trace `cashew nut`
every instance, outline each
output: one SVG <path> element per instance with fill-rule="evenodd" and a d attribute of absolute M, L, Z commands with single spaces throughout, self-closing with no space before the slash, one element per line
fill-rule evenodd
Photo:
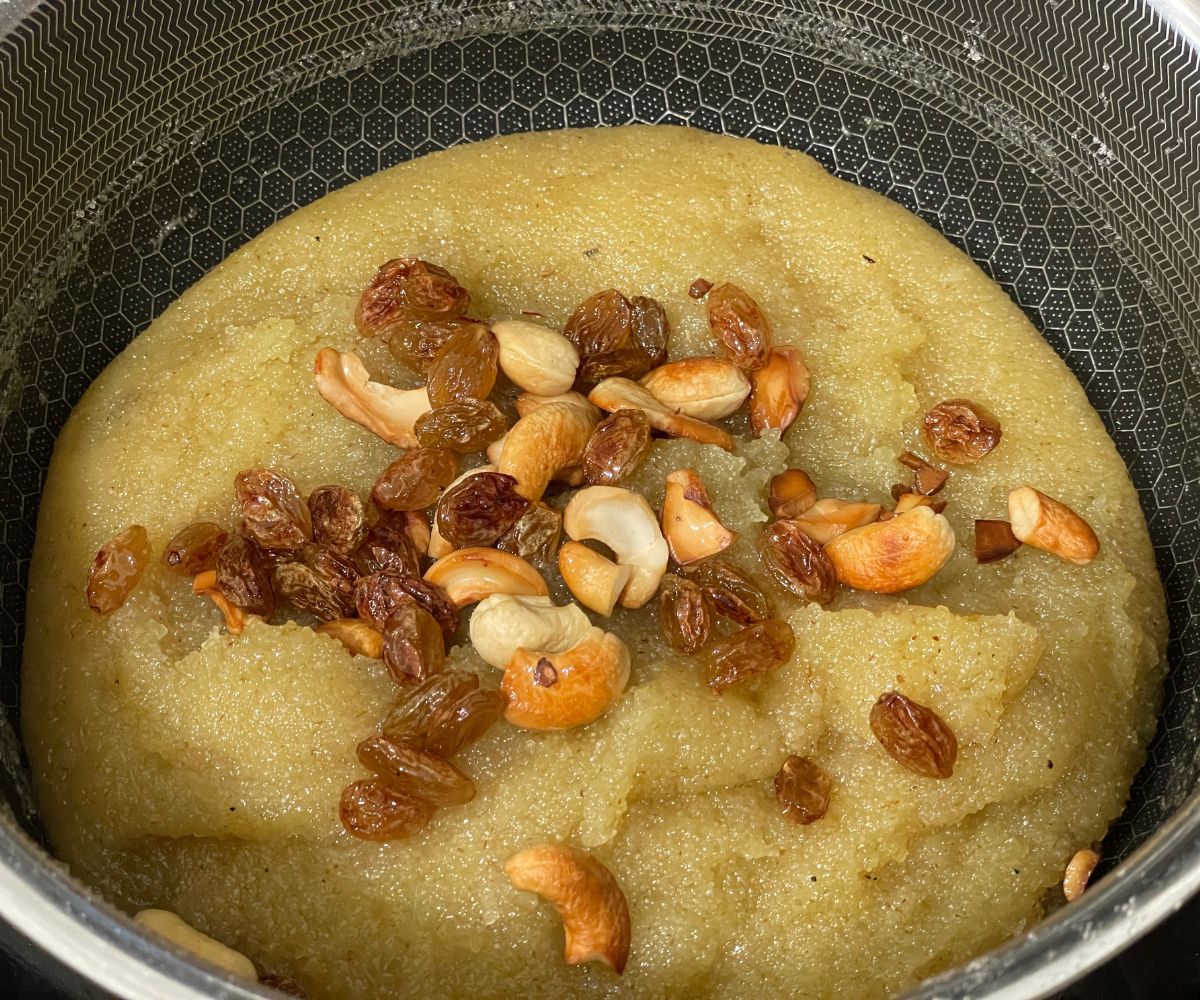
<path fill-rule="evenodd" d="M 586 852 L 562 845 L 547 844 L 521 850 L 507 861 L 505 869 L 511 884 L 518 890 L 534 892 L 554 905 L 563 923 L 565 935 L 565 961 L 570 965 L 594 960 L 605 962 L 620 975 L 626 964 L 631 941 L 631 926 L 627 901 L 617 881 L 606 867 Z"/>
<path fill-rule="evenodd" d="M 590 402 L 581 394 L 574 391 L 551 396 L 543 396 L 528 392 L 522 393 L 516 399 L 515 404 L 518 415 L 523 417 L 540 406 L 550 403 L 567 403 L 581 407 L 598 423 L 601 418 L 602 414 L 599 408 Z"/>
<path fill-rule="evenodd" d="M 686 437 L 704 444 L 714 444 L 728 451 L 733 449 L 733 441 L 729 434 L 715 426 L 674 411 L 662 403 L 640 384 L 626 378 L 614 377 L 600 382 L 587 397 L 590 401 L 608 412 L 615 412 L 620 409 L 639 409 L 643 411 L 652 427 L 674 437 Z"/>
<path fill-rule="evenodd" d="M 715 357 L 692 357 L 662 365 L 641 378 L 641 385 L 666 407 L 684 415 L 703 420 L 714 420 L 728 417 L 738 410 L 751 391 L 750 381 L 740 368 L 727 359 Z"/>
<path fill-rule="evenodd" d="M 561 576 L 574 597 L 587 607 L 605 617 L 611 615 L 619 596 L 630 579 L 631 567 L 618 565 L 580 542 L 571 541 L 563 544 L 559 551 L 558 564 Z"/>
<path fill-rule="evenodd" d="M 532 501 L 540 500 L 551 478 L 560 471 L 578 464 L 596 423 L 583 408 L 566 403 L 551 403 L 538 407 L 515 423 L 507 434 L 497 463 L 497 471 L 514 477 L 518 482 L 517 493 Z"/>
<path fill-rule="evenodd" d="M 833 498 L 821 498 L 793 519 L 813 540 L 823 545 L 827 544 L 838 536 L 876 521 L 882 512 L 882 507 L 878 504 L 850 501 Z"/>
<path fill-rule="evenodd" d="M 710 557 L 730 546 L 737 539 L 737 533 L 726 528 L 720 521 L 713 510 L 706 487 L 699 475 L 691 469 L 675 470 L 667 476 L 662 513 L 662 529 L 673 559 L 682 566 Z"/>
<path fill-rule="evenodd" d="M 520 646 L 505 666 L 501 688 L 508 700 L 505 717 L 512 724 L 532 730 L 564 730 L 592 722 L 619 699 L 629 679 L 630 659 L 628 649 L 618 637 L 593 626 L 586 632 L 582 642 L 559 654 Z"/>
<path fill-rule="evenodd" d="M 208 570 L 193 577 L 193 593 L 209 597 L 221 612 L 225 620 L 227 631 L 234 635 L 241 635 L 249 616 L 243 609 L 231 603 L 218 588 L 216 570 Z"/>
<path fill-rule="evenodd" d="M 573 496 L 563 512 L 563 529 L 574 541 L 595 540 L 606 544 L 615 554 L 619 565 L 631 567 L 631 575 L 620 596 L 621 607 L 640 608 L 654 596 L 667 566 L 668 548 L 655 514 L 642 496 L 620 487 L 592 486 L 581 490 Z"/>
<path fill-rule="evenodd" d="M 551 396 L 568 391 L 574 382 L 580 361 L 579 353 L 573 344 L 561 334 L 526 320 L 507 320 L 492 324 L 491 330 L 499 346 L 498 362 L 501 369 L 510 380 L 521 388 L 542 396 Z"/>
<path fill-rule="evenodd" d="M 549 596 L 529 596 L 496 594 L 483 599 L 474 610 L 469 627 L 470 640 L 481 658 L 492 666 L 503 669 L 521 646 L 550 653 L 561 653 L 578 645 L 593 627 L 585 614 L 575 603 L 556 608 Z"/>
<path fill-rule="evenodd" d="M 419 444 L 414 431 L 415 421 L 432 407 L 425 388 L 402 390 L 382 383 L 370 381 L 369 374 L 360 357 L 354 352 L 340 352 L 332 348 L 324 348 L 317 355 L 314 366 L 316 387 L 321 396 L 343 415 L 390 443 L 402 448 L 413 448 Z"/>
<path fill-rule="evenodd" d="M 430 558 L 437 560 L 442 558 L 454 551 L 454 547 L 442 536 L 438 528 L 436 513 L 429 528 L 429 537 L 426 551 Z M 486 464 L 481 466 L 468 470 L 452 481 L 443 492 L 443 496 L 450 492 L 453 488 L 466 479 L 474 475 L 485 472 L 495 472 L 495 466 L 491 464 Z"/>
<path fill-rule="evenodd" d="M 160 909 L 143 909 L 134 916 L 134 921 L 185 951 L 214 966 L 239 978 L 257 982 L 258 974 L 254 963 L 246 956 L 194 928 L 175 913 Z"/>
<path fill-rule="evenodd" d="M 352 655 L 360 655 L 377 659 L 382 656 L 383 638 L 382 634 L 366 622 L 356 618 L 344 618 L 318 624 L 315 631 L 335 639 Z"/>
<path fill-rule="evenodd" d="M 406 533 L 418 551 L 422 555 L 429 555 L 431 540 L 431 527 L 422 511 L 406 511 L 401 513 L 405 520 Z"/>
<path fill-rule="evenodd" d="M 435 562 L 424 574 L 424 579 L 442 588 L 458 608 L 495 594 L 548 595 L 548 587 L 540 573 L 527 561 L 511 553 L 485 547 L 469 547 L 455 550 Z"/>
<path fill-rule="evenodd" d="M 1099 552 L 1100 543 L 1094 531 L 1086 521 L 1065 504 L 1029 486 L 1024 486 L 1010 492 L 1008 499 L 1009 517 L 1013 533 L 1022 543 L 1052 553 L 1078 565 L 1083 565 L 1092 561 Z"/>
<path fill-rule="evenodd" d="M 800 351 L 793 348 L 773 348 L 768 355 L 766 365 L 752 373 L 753 389 L 750 398 L 750 419 L 753 430 L 759 435 L 770 429 L 787 430 L 802 410 L 809 394 L 811 383 L 809 370 Z"/>
<path fill-rule="evenodd" d="M 1075 853 L 1068 864 L 1064 874 L 1063 885 L 1064 896 L 1068 902 L 1073 902 L 1081 896 L 1086 888 L 1093 872 L 1100 860 L 1100 853 L 1090 848 L 1084 848 Z"/>
<path fill-rule="evenodd" d="M 954 532 L 946 518 L 926 506 L 918 506 L 887 520 L 866 525 L 839 535 L 825 545 L 825 551 L 833 565 L 838 581 L 851 588 L 887 594 L 907 590 L 927 582 L 948 560 L 956 545 Z"/>

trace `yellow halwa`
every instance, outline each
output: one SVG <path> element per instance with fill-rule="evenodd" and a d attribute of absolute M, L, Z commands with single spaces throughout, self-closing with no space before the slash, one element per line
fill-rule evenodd
<path fill-rule="evenodd" d="M 967 959 L 1031 924 L 1074 850 L 1098 839 L 1119 813 L 1153 727 L 1166 620 L 1145 523 L 1124 466 L 1076 381 L 1001 290 L 935 231 L 884 198 L 834 179 L 805 155 L 681 129 L 630 128 L 513 136 L 426 156 L 331 194 L 271 228 L 186 292 L 93 383 L 59 437 L 42 505 L 29 596 L 22 719 L 43 817 L 55 849 L 77 875 L 126 908 L 166 907 L 320 998 L 564 996 L 878 997 Z M 479 787 L 470 805 L 445 809 L 413 840 L 374 845 L 349 838 L 337 819 L 339 789 L 365 774 L 353 751 L 396 695 L 384 669 L 301 624 L 250 624 L 242 638 L 225 635 L 217 609 L 156 562 L 121 610 L 100 619 L 84 603 L 85 574 L 97 547 L 128 524 L 145 524 L 158 552 L 179 527 L 202 518 L 233 525 L 232 480 L 240 469 L 268 465 L 293 477 L 303 492 L 331 482 L 366 491 L 396 450 L 335 413 L 312 389 L 312 358 L 323 345 L 360 351 L 375 377 L 411 385 L 413 377 L 352 326 L 356 297 L 385 259 L 415 255 L 444 265 L 471 291 L 473 315 L 494 320 L 532 310 L 559 326 L 582 298 L 607 286 L 658 298 L 671 318 L 673 358 L 712 351 L 703 305 L 685 294 L 697 276 L 744 286 L 772 319 L 777 342 L 799 345 L 813 370 L 813 395 L 786 440 L 741 441 L 734 455 L 684 441 L 660 441 L 633 484 L 658 504 L 667 471 L 699 469 L 726 524 L 742 533 L 731 557 L 762 578 L 754 549 L 768 477 L 790 465 L 809 470 L 822 495 L 885 501 L 926 410 L 947 397 L 971 397 L 999 415 L 1005 436 L 979 464 L 954 469 L 945 496 L 959 549 L 930 584 L 891 599 L 843 592 L 828 610 L 779 599 L 798 639 L 793 661 L 763 682 L 716 696 L 705 687 L 702 662 L 666 650 L 651 612 L 622 612 L 609 621 L 633 650 L 633 681 L 624 699 L 596 723 L 563 734 L 520 731 L 501 721 L 461 761 Z M 518 849 L 549 840 L 590 849 L 620 880 L 632 910 L 633 944 L 627 972 L 562 964 L 562 927 L 551 906 L 509 886 L 502 865 Z M 977 566 L 971 552 L 973 518 L 1006 516 L 1006 492 L 1025 482 L 1067 502 L 1096 528 L 1103 551 L 1086 567 L 1028 548 L 997 564 Z M 875 697 L 892 687 L 935 709 L 956 731 L 961 749 L 953 778 L 936 782 L 908 772 L 883 752 L 866 723 Z M 770 783 L 788 753 L 812 756 L 835 781 L 829 815 L 806 827 L 784 819 Z M 496 684 L 496 673 L 461 648 L 453 658 Z"/>

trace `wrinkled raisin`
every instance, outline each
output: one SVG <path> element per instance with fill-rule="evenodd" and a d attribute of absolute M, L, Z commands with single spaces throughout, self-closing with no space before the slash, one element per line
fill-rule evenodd
<path fill-rule="evenodd" d="M 738 286 L 726 282 L 712 289 L 707 299 L 707 313 L 710 327 L 722 354 L 745 370 L 756 370 L 766 365 L 771 344 L 771 330 L 768 321 L 755 300 Z"/>
<path fill-rule="evenodd" d="M 585 448 L 582 461 L 585 481 L 594 485 L 614 485 L 633 473 L 648 454 L 652 442 L 650 426 L 645 412 L 635 409 L 621 409 L 609 415 L 596 426 Z"/>
<path fill-rule="evenodd" d="M 269 619 L 274 613 L 276 601 L 272 586 L 270 565 L 265 555 L 253 540 L 238 534 L 231 537 L 219 551 L 216 560 L 217 587 L 226 600 L 245 611 Z"/>
<path fill-rule="evenodd" d="M 355 587 L 356 606 L 360 617 L 369 623 L 382 630 L 402 606 L 415 602 L 432 615 L 444 632 L 451 635 L 457 628 L 458 620 L 457 609 L 443 589 L 422 579 L 393 570 L 384 570 L 360 578 Z"/>
<path fill-rule="evenodd" d="M 475 797 L 475 786 L 470 778 L 447 760 L 407 743 L 394 741 L 376 733 L 357 745 L 358 760 L 394 790 L 423 798 L 437 806 L 464 805 Z"/>
<path fill-rule="evenodd" d="M 594 294 L 584 301 L 567 320 L 563 332 L 577 349 L 582 359 L 605 354 L 628 345 L 632 334 L 632 307 L 624 295 L 612 288 Z"/>
<path fill-rule="evenodd" d="M 828 809 L 833 783 L 828 773 L 812 760 L 798 755 L 791 755 L 784 762 L 774 780 L 775 794 L 785 816 L 800 825 L 806 825 L 824 817 Z"/>
<path fill-rule="evenodd" d="M 372 501 L 383 511 L 403 511 L 422 510 L 433 505 L 437 500 L 441 490 L 457 477 L 458 461 L 452 452 L 443 449 L 421 447 L 412 449 L 388 466 L 376 481 L 372 493 Z"/>
<path fill-rule="evenodd" d="M 649 368 L 641 351 L 634 348 L 627 347 L 600 354 L 584 357 L 578 369 L 578 383 L 584 386 L 593 386 L 608 378 L 618 376 L 636 379 L 647 372 Z"/>
<path fill-rule="evenodd" d="M 132 525 L 116 535 L 99 550 L 90 567 L 86 590 L 89 607 L 99 615 L 108 615 L 120 608 L 141 578 L 152 557 L 150 542 L 146 529 L 140 525 Z"/>
<path fill-rule="evenodd" d="M 436 521 L 439 532 L 448 543 L 456 548 L 491 545 L 514 526 L 529 507 L 529 501 L 516 492 L 517 481 L 514 477 L 496 472 L 481 472 L 468 477 L 447 491 L 438 503 Z"/>
<path fill-rule="evenodd" d="M 341 557 L 329 550 L 314 547 L 314 551 L 305 554 L 309 561 L 305 563 L 286 563 L 276 566 L 272 578 L 274 592 L 280 597 L 289 601 L 298 609 L 310 614 L 324 622 L 352 616 L 355 612 L 354 581 L 357 575 L 352 565 L 348 572 L 354 575 L 348 580 L 346 568 Z"/>
<path fill-rule="evenodd" d="M 897 692 L 891 691 L 880 696 L 870 712 L 870 727 L 885 751 L 894 759 L 912 772 L 925 777 L 942 779 L 951 778 L 957 755 L 957 740 L 952 730 L 933 710 L 916 702 Z"/>
<path fill-rule="evenodd" d="M 645 360 L 645 368 L 632 377 L 640 377 L 653 368 L 660 366 L 666 361 L 670 335 L 670 325 L 664 310 L 659 302 L 651 297 L 636 296 L 631 301 L 632 340 Z"/>
<path fill-rule="evenodd" d="M 457 702 L 470 693 L 479 689 L 479 677 L 473 673 L 462 671 L 450 671 L 433 675 L 415 687 L 407 690 L 392 708 L 381 724 L 380 730 L 383 734 L 396 741 L 422 745 L 429 726 L 444 704 Z"/>
<path fill-rule="evenodd" d="M 555 556 L 561 535 L 562 523 L 562 514 L 540 501 L 529 506 L 521 517 L 496 543 L 497 548 L 519 556 L 532 564 L 545 566 L 551 563 Z"/>
<path fill-rule="evenodd" d="M 345 788 L 340 798 L 339 813 L 343 826 L 351 835 L 364 840 L 381 842 L 406 838 L 416 833 L 430 822 L 437 808 L 425 799 L 392 789 L 382 779 L 373 778 L 354 782 Z"/>
<path fill-rule="evenodd" d="M 464 317 L 459 319 L 447 319 L 436 321 L 419 321 L 405 319 L 389 328 L 384 336 L 388 349 L 395 359 L 417 374 L 426 374 L 434 358 L 449 339 L 457 333 L 473 328 L 486 329 L 485 325 L 474 319 Z"/>
<path fill-rule="evenodd" d="M 795 521 L 785 519 L 773 522 L 763 531 L 759 548 L 765 565 L 780 585 L 805 600 L 824 605 L 833 601 L 837 584 L 836 574 L 832 562 L 822 546 L 811 538 Z"/>
<path fill-rule="evenodd" d="M 487 445 L 503 437 L 507 430 L 506 418 L 495 405 L 485 400 L 466 399 L 433 409 L 421 415 L 415 423 L 415 432 L 422 446 L 427 448 L 444 449 L 460 453 L 483 451 Z"/>
<path fill-rule="evenodd" d="M 687 576 L 699 585 L 717 613 L 745 625 L 749 625 L 769 619 L 774 615 L 775 609 L 772 599 L 739 569 L 731 564 L 718 559 L 708 559 L 684 570 Z"/>
<path fill-rule="evenodd" d="M 444 632 L 426 609 L 414 602 L 399 606 L 383 628 L 384 641 L 382 658 L 393 678 L 400 683 L 409 684 L 422 681 L 443 669 L 446 659 Z"/>
<path fill-rule="evenodd" d="M 435 675 L 416 688 L 390 711 L 380 727 L 383 734 L 396 741 L 417 746 L 447 759 L 480 738 L 503 713 L 507 701 L 499 690 L 481 689 L 477 675 L 465 672 L 446 672 Z"/>
<path fill-rule="evenodd" d="M 428 395 L 432 406 L 436 408 L 464 399 L 485 400 L 494 388 L 498 371 L 498 346 L 495 336 L 484 326 L 469 326 L 451 335 L 439 349 L 426 371 Z"/>
<path fill-rule="evenodd" d="M 308 501 L 314 541 L 346 554 L 353 552 L 362 540 L 366 530 L 365 506 L 354 491 L 339 485 L 317 487 L 310 495 Z"/>
<path fill-rule="evenodd" d="M 214 568 L 217 553 L 229 537 L 228 533 L 214 522 L 198 522 L 185 526 L 171 539 L 163 553 L 164 564 L 171 570 L 181 576 L 188 578 Z"/>
<path fill-rule="evenodd" d="M 711 612 L 708 601 L 700 587 L 696 583 L 674 574 L 666 574 L 661 582 L 659 602 L 660 626 L 669 643 L 676 649 L 690 655 L 695 653 L 705 646 L 708 641 L 711 625 Z"/>
<path fill-rule="evenodd" d="M 921 433 L 933 453 L 943 461 L 959 464 L 971 464 L 989 454 L 1000 443 L 1002 432 L 998 418 L 984 407 L 967 399 L 951 399 L 938 404 L 925 415 Z"/>
<path fill-rule="evenodd" d="M 243 532 L 263 549 L 287 552 L 301 548 L 312 539 L 312 525 L 309 510 L 292 481 L 271 469 L 260 468 L 240 472 L 235 479 L 236 496 L 244 519 Z"/>
<path fill-rule="evenodd" d="M 794 633 L 788 624 L 776 619 L 770 619 L 743 629 L 718 642 L 711 651 L 709 684 L 714 690 L 721 691 L 729 687 L 766 674 L 782 666 L 791 658 L 795 644 Z"/>
<path fill-rule="evenodd" d="M 421 572 L 421 554 L 410 532 L 409 517 L 418 512 L 401 512 L 383 511 L 376 522 L 368 531 L 362 543 L 354 553 L 354 559 L 364 575 L 386 569 L 394 569 L 410 575 L 419 576 Z"/>
<path fill-rule="evenodd" d="M 362 294 L 356 311 L 355 322 L 362 333 L 370 337 L 405 319 L 428 320 L 454 319 L 463 315 L 469 304 L 469 295 L 449 272 L 438 266 L 416 258 L 399 258 L 388 261 L 379 267 L 371 282 Z"/>

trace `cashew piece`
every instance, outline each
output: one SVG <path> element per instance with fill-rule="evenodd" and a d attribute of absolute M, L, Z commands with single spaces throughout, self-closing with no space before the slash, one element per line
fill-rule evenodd
<path fill-rule="evenodd" d="M 595 423 L 583 408 L 566 403 L 552 403 L 538 407 L 515 423 L 504 439 L 504 444 L 496 464 L 498 472 L 512 476 L 518 481 L 517 492 L 530 501 L 540 500 L 551 478 L 557 473 L 579 463 Z"/>
<path fill-rule="evenodd" d="M 258 982 L 258 974 L 254 963 L 246 956 L 194 928 L 175 913 L 166 910 L 149 908 L 139 911 L 134 917 L 134 922 L 164 938 L 179 948 L 216 967 L 241 979 Z"/>
<path fill-rule="evenodd" d="M 1064 874 L 1063 885 L 1064 896 L 1068 902 L 1073 902 L 1081 896 L 1086 888 L 1093 872 L 1100 860 L 1100 853 L 1090 848 L 1084 848 L 1075 853 L 1068 864 Z"/>
<path fill-rule="evenodd" d="M 662 529 L 672 557 L 679 565 L 683 566 L 717 554 L 732 544 L 738 536 L 721 523 L 713 510 L 706 487 L 699 475 L 692 469 L 680 469 L 667 475 L 662 514 Z"/>
<path fill-rule="evenodd" d="M 424 579 L 442 588 L 458 608 L 495 594 L 510 594 L 544 596 L 548 595 L 548 587 L 540 573 L 526 560 L 505 551 L 481 547 L 469 547 L 455 550 L 435 562 L 424 574 Z"/>
<path fill-rule="evenodd" d="M 561 545 L 558 556 L 558 564 L 561 576 L 574 597 L 590 609 L 605 617 L 610 616 L 622 591 L 628 582 L 631 574 L 631 567 L 617 564 L 579 542 L 571 541 Z"/>
<path fill-rule="evenodd" d="M 620 409 L 639 409 L 643 411 L 652 427 L 674 437 L 686 437 L 703 444 L 714 444 L 728 451 L 733 450 L 733 441 L 729 434 L 715 426 L 674 411 L 662 403 L 640 384 L 631 380 L 619 377 L 613 377 L 604 380 L 595 387 L 588 396 L 589 401 L 609 412 L 615 412 Z"/>
<path fill-rule="evenodd" d="M 1078 565 L 1084 565 L 1092 561 L 1100 551 L 1100 543 L 1094 531 L 1086 521 L 1065 504 L 1029 486 L 1024 486 L 1010 492 L 1008 499 L 1009 515 L 1013 534 L 1024 544 L 1052 553 Z"/>
<path fill-rule="evenodd" d="M 499 367 L 510 380 L 521 388 L 542 396 L 550 396 L 567 392 L 574 382 L 580 361 L 579 353 L 573 344 L 562 334 L 525 320 L 507 320 L 493 324 L 490 328 L 499 346 L 498 359 Z"/>
<path fill-rule="evenodd" d="M 230 634 L 240 636 L 249 617 L 243 609 L 233 604 L 222 594 L 217 585 L 217 575 L 215 570 L 208 570 L 193 577 L 193 594 L 207 596 L 217 607 L 224 617 L 227 630 Z"/>
<path fill-rule="evenodd" d="M 643 377 L 640 383 L 661 403 L 668 408 L 684 415 L 702 420 L 714 420 L 728 417 L 739 409 L 751 391 L 751 382 L 739 367 L 727 359 L 715 357 L 690 357 L 660 366 Z"/>
<path fill-rule="evenodd" d="M 428 529 L 429 537 L 425 553 L 431 558 L 439 560 L 453 552 L 455 548 L 439 533 L 436 512 Z M 487 464 L 468 470 L 452 481 L 443 491 L 443 496 L 464 480 L 476 474 L 495 471 L 495 466 L 491 464 Z"/>
<path fill-rule="evenodd" d="M 354 352 L 342 352 L 326 347 L 317 354 L 314 366 L 316 387 L 319 394 L 345 417 L 357 423 L 386 441 L 401 448 L 414 448 L 419 444 L 414 431 L 415 420 L 432 408 L 426 389 L 401 390 L 383 383 L 370 381 L 369 374 L 360 357 Z"/>
<path fill-rule="evenodd" d="M 777 429 L 782 433 L 786 431 L 802 411 L 810 391 L 811 381 L 809 370 L 800 351 L 793 348 L 773 348 L 768 354 L 766 365 L 752 373 L 753 388 L 750 398 L 750 422 L 757 436 L 769 429 Z"/>
<path fill-rule="evenodd" d="M 511 884 L 518 890 L 534 892 L 554 905 L 563 922 L 565 937 L 565 962 L 573 965 L 594 960 L 605 962 L 620 975 L 626 964 L 631 941 L 631 927 L 627 901 L 617 881 L 606 867 L 586 852 L 563 845 L 546 844 L 521 850 L 507 861 L 505 869 Z"/>
<path fill-rule="evenodd" d="M 500 687 L 509 701 L 504 716 L 511 724 L 538 731 L 571 729 L 592 722 L 619 699 L 629 679 L 630 659 L 628 649 L 617 636 L 592 626 L 578 645 L 559 653 L 519 647 L 505 667 Z"/>
<path fill-rule="evenodd" d="M 888 594 L 907 590 L 927 582 L 948 560 L 956 545 L 954 532 L 946 518 L 926 506 L 918 506 L 887 520 L 866 525 L 839 535 L 825 545 L 825 551 L 833 564 L 838 581 L 850 588 Z"/>
<path fill-rule="evenodd" d="M 516 409 L 520 417 L 524 417 L 540 406 L 551 403 L 566 403 L 581 407 L 597 422 L 601 419 L 602 413 L 600 409 L 590 402 L 581 394 L 574 391 L 551 396 L 542 396 L 530 392 L 520 393 L 515 402 Z"/>
<path fill-rule="evenodd" d="M 352 655 L 361 655 L 370 658 L 378 659 L 382 657 L 383 637 L 380 632 L 367 623 L 358 618 L 350 619 L 344 618 L 318 624 L 315 631 L 335 639 Z"/>
<path fill-rule="evenodd" d="M 574 541 L 595 540 L 607 544 L 616 556 L 618 565 L 630 566 L 631 575 L 620 596 L 620 605 L 627 608 L 641 607 L 653 597 L 665 572 L 668 559 L 668 547 L 654 512 L 642 496 L 620 487 L 592 486 L 581 490 L 573 496 L 563 512 L 563 529 Z"/>
<path fill-rule="evenodd" d="M 872 523 L 878 520 L 882 511 L 881 505 L 872 503 L 848 501 L 834 498 L 823 498 L 816 501 L 806 510 L 793 518 L 801 529 L 815 541 L 824 546 L 835 538 L 849 531 Z"/>
<path fill-rule="evenodd" d="M 531 596 L 496 594 L 483 599 L 474 610 L 469 627 L 469 637 L 479 656 L 493 667 L 504 669 L 520 647 L 537 649 L 551 654 L 564 652 L 580 644 L 592 627 L 585 613 L 574 603 L 557 608 L 548 596 Z"/>

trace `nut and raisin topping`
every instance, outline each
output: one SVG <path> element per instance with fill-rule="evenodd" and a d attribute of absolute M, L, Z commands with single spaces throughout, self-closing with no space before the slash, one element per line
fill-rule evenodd
<path fill-rule="evenodd" d="M 441 588 L 423 579 L 394 570 L 383 570 L 360 578 L 355 585 L 355 597 L 358 614 L 364 620 L 382 630 L 404 605 L 415 602 L 428 611 L 446 634 L 451 634 L 457 629 L 458 617 L 454 603 Z"/>
<path fill-rule="evenodd" d="M 768 502 L 770 510 L 776 518 L 793 519 L 808 511 L 817 501 L 818 497 L 816 488 L 808 474 L 798 469 L 788 469 L 772 478 L 769 485 Z"/>
<path fill-rule="evenodd" d="M 950 474 L 945 470 L 937 469 L 913 453 L 905 451 L 898 458 L 899 463 L 914 471 L 912 492 L 924 496 L 930 496 L 934 495 L 943 489 Z"/>
<path fill-rule="evenodd" d="M 426 371 L 427 389 L 431 405 L 436 409 L 466 399 L 485 400 L 493 390 L 497 379 L 499 348 L 495 337 L 487 328 L 480 325 L 470 325 L 450 335 L 435 354 Z"/>
<path fill-rule="evenodd" d="M 451 545 L 456 548 L 492 545 L 517 524 L 530 506 L 530 502 L 516 491 L 517 481 L 514 477 L 496 472 L 478 472 L 462 480 L 443 495 L 437 506 L 436 522 L 439 533 Z"/>
<path fill-rule="evenodd" d="M 701 299 L 705 297 L 713 287 L 713 283 L 703 278 L 697 278 L 688 288 L 688 296 L 693 299 Z"/>
<path fill-rule="evenodd" d="M 396 570 L 414 576 L 419 576 L 421 571 L 421 553 L 412 535 L 410 517 L 416 516 L 423 520 L 424 515 L 414 511 L 397 512 L 393 511 L 381 511 L 376 522 L 367 532 L 365 537 L 354 553 L 354 559 L 366 575 L 386 569 Z"/>
<path fill-rule="evenodd" d="M 951 399 L 940 403 L 925 415 L 922 426 L 922 436 L 933 454 L 943 461 L 955 464 L 969 464 L 978 461 L 997 447 L 1002 436 L 999 419 L 983 406 L 968 399 Z"/>
<path fill-rule="evenodd" d="M 469 777 L 447 760 L 408 743 L 395 741 L 377 733 L 362 741 L 357 748 L 358 760 L 392 790 L 424 799 L 434 805 L 444 807 L 464 804 L 474 798 L 475 786 Z"/>
<path fill-rule="evenodd" d="M 711 650 L 709 666 L 709 686 L 718 692 L 771 672 L 788 662 L 794 650 L 795 638 L 793 631 L 788 624 L 777 619 L 768 619 L 740 630 L 716 643 Z"/>
<path fill-rule="evenodd" d="M 254 541 L 239 534 L 234 534 L 218 552 L 215 567 L 217 588 L 226 600 L 245 611 L 268 619 L 274 614 L 276 600 L 272 585 L 270 564 L 265 554 Z"/>
<path fill-rule="evenodd" d="M 837 585 L 835 569 L 823 547 L 809 536 L 794 520 L 776 520 L 766 528 L 761 536 L 759 548 L 765 565 L 779 584 L 804 600 L 824 605 L 833 601 Z"/>
<path fill-rule="evenodd" d="M 577 348 L 582 360 L 603 355 L 627 346 L 633 333 L 633 310 L 631 304 L 619 291 L 608 289 L 593 294 L 583 302 L 567 320 L 563 332 L 566 337 Z"/>
<path fill-rule="evenodd" d="M 439 448 L 420 447 L 412 449 L 388 466 L 376 481 L 372 491 L 372 500 L 382 511 L 417 511 L 433 506 L 441 492 L 457 476 L 458 462 L 452 452 Z"/>
<path fill-rule="evenodd" d="M 521 517 L 496 543 L 496 548 L 518 556 L 533 564 L 545 566 L 552 562 L 561 537 L 562 529 L 562 513 L 539 501 L 530 505 Z"/>
<path fill-rule="evenodd" d="M 371 841 L 390 841 L 411 836 L 426 826 L 433 817 L 436 807 L 425 799 L 392 789 L 383 779 L 376 777 L 353 782 L 342 793 L 339 808 L 340 819 L 347 832 L 360 839 Z"/>
<path fill-rule="evenodd" d="M 831 776 L 813 760 L 799 755 L 790 755 L 784 762 L 774 779 L 774 791 L 784 815 L 798 825 L 807 825 L 824 817 L 828 809 L 833 785 Z"/>
<path fill-rule="evenodd" d="M 643 410 L 621 409 L 609 415 L 596 426 L 585 447 L 582 464 L 585 481 L 593 485 L 615 485 L 633 473 L 648 454 L 652 442 L 649 422 Z"/>
<path fill-rule="evenodd" d="M 933 710 L 916 702 L 897 692 L 891 691 L 880 696 L 870 712 L 870 727 L 884 750 L 894 759 L 909 770 L 924 777 L 946 780 L 952 776 L 957 756 L 957 740 L 952 730 Z"/>
<path fill-rule="evenodd" d="M 216 523 L 205 521 L 187 525 L 174 535 L 164 550 L 163 561 L 169 570 L 188 579 L 215 567 L 217 553 L 229 538 L 228 533 Z"/>
<path fill-rule="evenodd" d="M 108 615 L 120 608 L 141 578 L 152 557 L 151 547 L 146 529 L 140 525 L 132 525 L 118 534 L 99 550 L 89 569 L 86 591 L 89 607 L 99 615 Z"/>
<path fill-rule="evenodd" d="M 455 319 L 464 315 L 469 304 L 469 294 L 446 269 L 416 258 L 397 258 L 382 264 L 360 298 L 355 317 L 356 324 L 362 333 L 369 336 L 385 332 L 388 327 L 408 319 L 429 320 Z"/>
<path fill-rule="evenodd" d="M 311 615 L 322 622 L 329 622 L 354 614 L 353 588 L 339 587 L 337 579 L 329 576 L 304 563 L 292 562 L 276 565 L 272 578 L 273 589 L 279 598 L 288 601 L 296 608 Z"/>

